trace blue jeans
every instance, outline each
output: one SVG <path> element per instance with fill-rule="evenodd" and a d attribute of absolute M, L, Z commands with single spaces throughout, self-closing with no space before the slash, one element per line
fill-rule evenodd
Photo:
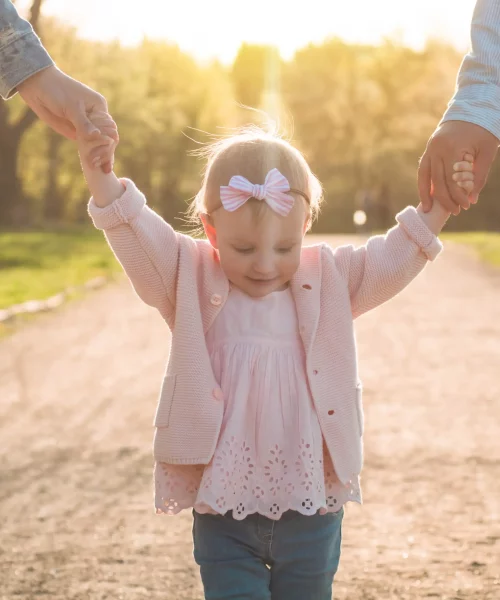
<path fill-rule="evenodd" d="M 304 515 L 294 511 L 286 511 L 279 520 L 273 520 L 258 514 L 249 515 L 241 521 L 233 519 L 231 510 L 224 515 L 199 514 L 193 510 L 194 558 L 200 569 L 206 600 L 331 600 L 333 579 L 339 564 L 341 544 L 341 527 L 344 512 L 343 508 L 336 513 Z"/>

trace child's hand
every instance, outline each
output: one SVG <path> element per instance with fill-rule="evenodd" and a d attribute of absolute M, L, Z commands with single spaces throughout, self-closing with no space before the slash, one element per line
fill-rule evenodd
<path fill-rule="evenodd" d="M 120 197 L 124 193 L 125 187 L 116 176 L 112 169 L 114 154 L 119 139 L 116 124 L 108 113 L 102 112 L 96 112 L 87 116 L 100 131 L 101 135 L 89 140 L 77 136 L 77 143 L 84 175 L 95 204 L 101 208 L 107 206 Z M 109 157 L 103 164 L 102 156 Z M 111 171 L 108 165 L 108 160 L 111 162 Z"/>
<path fill-rule="evenodd" d="M 463 160 L 454 164 L 453 168 L 455 172 L 452 177 L 458 186 L 462 188 L 470 195 L 473 190 L 474 186 L 473 161 L 474 160 L 473 156 L 469 154 L 465 154 Z"/>
<path fill-rule="evenodd" d="M 114 153 L 119 140 L 118 132 L 116 124 L 109 114 L 104 112 L 97 112 L 88 114 L 89 120 L 101 131 L 101 135 L 90 141 L 77 137 L 78 148 L 84 172 L 90 169 L 99 169 L 103 163 L 101 157 L 104 155 L 108 156 L 111 163 L 111 170 L 114 162 Z"/>

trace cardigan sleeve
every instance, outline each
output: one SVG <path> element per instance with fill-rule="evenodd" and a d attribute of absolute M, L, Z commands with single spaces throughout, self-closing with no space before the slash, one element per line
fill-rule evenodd
<path fill-rule="evenodd" d="M 92 197 L 89 203 L 88 210 L 96 228 L 103 230 L 108 242 L 131 282 L 136 292 L 145 303 L 156 308 L 167 321 L 171 320 L 175 310 L 175 302 L 179 247 L 181 234 L 177 233 L 165 220 L 147 206 L 145 197 L 130 179 L 121 179 L 127 188 L 122 196 L 104 208 L 97 207 Z"/>
<path fill-rule="evenodd" d="M 325 245 L 326 259 L 333 262 L 346 282 L 350 296 L 352 313 L 355 318 L 389 300 L 403 290 L 424 268 L 428 260 L 434 260 L 442 248 L 441 242 L 428 228 L 413 206 L 409 206 L 396 216 L 398 224 L 388 231 L 386 235 L 371 236 L 366 244 L 357 248 L 351 245 L 342 246 L 334 250 Z"/>

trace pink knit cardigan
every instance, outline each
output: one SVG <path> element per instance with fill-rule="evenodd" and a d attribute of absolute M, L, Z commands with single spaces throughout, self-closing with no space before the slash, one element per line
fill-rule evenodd
<path fill-rule="evenodd" d="M 98 208 L 91 198 L 89 212 L 96 227 L 104 231 L 108 241 L 142 301 L 158 309 L 172 331 L 172 344 L 155 417 L 154 455 L 156 460 L 176 464 L 208 464 L 214 452 L 223 416 L 223 395 L 213 374 L 204 336 L 225 303 L 229 290 L 229 283 L 219 263 L 217 254 L 207 241 L 195 239 L 177 232 L 158 215 L 146 206 L 145 197 L 130 180 L 124 179 L 126 192 L 106 208 Z M 300 266 L 290 283 L 297 310 L 300 330 L 306 355 L 307 372 L 313 399 L 323 434 L 338 477 L 344 483 L 359 480 L 363 459 L 363 413 L 360 382 L 358 376 L 353 319 L 390 299 L 402 290 L 441 250 L 441 243 L 423 222 L 414 207 L 408 207 L 396 216 L 398 223 L 384 236 L 374 236 L 362 247 L 342 246 L 333 250 L 326 244 L 302 247 Z"/>

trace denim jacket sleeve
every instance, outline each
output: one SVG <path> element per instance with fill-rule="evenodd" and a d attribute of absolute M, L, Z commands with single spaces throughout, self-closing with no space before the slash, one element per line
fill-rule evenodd
<path fill-rule="evenodd" d="M 19 16 L 14 6 L 10 0 L 0 0 L 0 95 L 3 99 L 7 99 L 16 93 L 16 86 L 39 71 L 54 64 L 51 58 L 42 45 L 40 40 L 33 30 L 31 24 Z"/>
<path fill-rule="evenodd" d="M 471 23 L 471 50 L 464 58 L 458 74 L 456 91 L 450 102 L 441 122 L 452 120 L 466 121 L 483 127 L 500 139 L 500 0 L 477 0 Z"/>

